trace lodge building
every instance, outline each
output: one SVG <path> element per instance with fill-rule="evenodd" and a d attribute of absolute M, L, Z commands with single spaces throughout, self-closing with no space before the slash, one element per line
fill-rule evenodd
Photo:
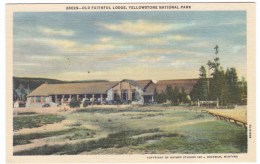
<path fill-rule="evenodd" d="M 196 83 L 198 79 L 172 80 L 162 80 L 155 83 L 151 80 L 132 80 L 124 79 L 124 80 L 112 82 L 99 82 L 77 83 L 53 84 L 43 84 L 31 92 L 27 97 L 26 107 L 42 107 L 43 104 L 50 104 L 50 106 L 67 105 L 73 98 L 80 99 L 82 102 L 86 100 L 91 101 L 97 101 L 101 103 L 118 100 L 125 102 L 131 101 L 131 103 L 142 104 L 147 103 L 154 102 L 154 94 L 155 88 L 158 93 L 164 92 L 167 86 L 177 87 L 180 88 L 184 88 L 185 92 L 189 94 L 193 87 Z"/>

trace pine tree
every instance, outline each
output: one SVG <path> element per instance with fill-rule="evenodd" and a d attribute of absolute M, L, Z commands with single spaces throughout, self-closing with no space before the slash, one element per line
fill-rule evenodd
<path fill-rule="evenodd" d="M 193 101 L 197 101 L 198 99 L 201 100 L 207 100 L 208 98 L 208 80 L 206 76 L 206 70 L 204 66 L 201 66 L 199 70 L 200 73 L 199 74 L 200 76 L 198 81 L 194 87 L 193 88 L 193 89 L 190 94 L 191 94 L 191 97 Z"/>
<path fill-rule="evenodd" d="M 159 96 L 160 103 L 162 103 L 166 102 L 167 98 L 166 93 L 163 91 L 162 91 Z"/>
<path fill-rule="evenodd" d="M 175 99 L 172 86 L 171 85 L 167 85 L 166 88 L 165 92 L 166 96 L 166 99 L 172 102 L 170 103 L 173 104 L 174 99 Z"/>
<path fill-rule="evenodd" d="M 172 104 L 174 105 L 178 105 L 181 99 L 181 94 L 178 87 L 176 86 L 175 86 L 173 91 L 173 95 Z"/>
<path fill-rule="evenodd" d="M 228 85 L 229 92 L 229 96 L 228 99 L 229 103 L 233 103 L 236 104 L 241 100 L 241 96 L 240 91 L 238 84 L 238 78 L 237 73 L 235 68 L 229 68 L 231 69 L 227 69 L 226 74 L 226 78 Z"/>
<path fill-rule="evenodd" d="M 238 80 L 239 95 L 240 98 L 239 103 L 242 104 L 246 105 L 247 103 L 247 82 L 243 76 L 239 82 Z"/>
<path fill-rule="evenodd" d="M 200 71 L 200 77 L 198 81 L 193 88 L 190 94 L 193 101 L 200 100 L 218 100 L 220 101 L 220 105 L 225 105 L 229 103 L 246 103 L 247 95 L 247 84 L 244 78 L 243 77 L 241 81 L 238 81 L 238 77 L 236 69 L 232 67 L 233 68 L 227 69 L 225 73 L 224 71 L 220 64 L 220 59 L 221 58 L 217 57 L 212 61 L 209 60 L 207 64 L 211 73 L 212 78 L 208 77 L 207 79 L 206 74 L 206 72 L 205 67 L 202 66 L 199 71 Z M 214 54 L 218 54 L 219 50 L 217 49 L 219 49 L 218 45 L 213 49 L 216 49 L 216 53 Z"/>
<path fill-rule="evenodd" d="M 200 73 L 199 86 L 199 93 L 197 94 L 201 95 L 199 97 L 200 100 L 208 100 L 208 80 L 206 74 L 206 70 L 204 66 L 201 66 L 200 71 L 199 69 Z"/>
<path fill-rule="evenodd" d="M 187 94 L 182 86 L 181 93 L 181 102 L 183 103 L 187 103 L 188 102 L 187 98 Z"/>
<path fill-rule="evenodd" d="M 164 92 L 160 93 L 159 94 L 157 90 L 155 87 L 154 94 L 154 98 L 157 103 L 164 103 L 166 100 L 166 94 Z"/>

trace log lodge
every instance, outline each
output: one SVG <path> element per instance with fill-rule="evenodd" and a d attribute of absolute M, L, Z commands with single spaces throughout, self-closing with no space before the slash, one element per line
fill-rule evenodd
<path fill-rule="evenodd" d="M 158 93 L 164 92 L 167 86 L 177 87 L 181 89 L 182 87 L 188 95 L 196 83 L 198 79 L 167 80 L 161 80 L 155 83 L 151 80 L 132 80 L 124 79 L 124 80 L 112 82 L 99 82 L 77 83 L 53 84 L 43 84 L 31 92 L 27 97 L 26 107 L 41 107 L 46 103 L 53 107 L 61 105 L 67 105 L 74 97 L 82 102 L 86 100 L 91 101 L 97 101 L 101 104 L 111 101 L 118 100 L 125 102 L 129 102 L 137 104 L 141 104 L 150 103 L 154 102 L 154 94 L 155 88 Z"/>

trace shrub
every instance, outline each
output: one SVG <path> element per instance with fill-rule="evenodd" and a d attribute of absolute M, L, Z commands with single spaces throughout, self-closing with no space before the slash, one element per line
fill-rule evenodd
<path fill-rule="evenodd" d="M 80 105 L 80 100 L 75 99 L 77 98 L 72 98 L 69 104 L 70 108 L 73 108 L 81 106 Z"/>

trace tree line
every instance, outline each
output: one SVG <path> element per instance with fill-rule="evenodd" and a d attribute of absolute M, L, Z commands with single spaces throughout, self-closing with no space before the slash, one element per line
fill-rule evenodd
<path fill-rule="evenodd" d="M 199 79 L 197 83 L 193 88 L 193 89 L 190 94 L 192 100 L 196 101 L 197 100 L 201 100 L 206 101 L 211 100 L 215 101 L 218 100 L 221 106 L 231 104 L 246 104 L 247 102 L 247 82 L 243 76 L 240 81 L 239 80 L 236 69 L 235 67 L 228 68 L 224 71 L 223 67 L 221 67 L 219 59 L 221 58 L 217 57 L 212 61 L 208 61 L 207 65 L 209 69 L 209 73 L 211 70 L 210 77 L 207 77 L 207 74 L 205 66 L 201 66 L 199 70 Z"/>
<path fill-rule="evenodd" d="M 192 90 L 189 95 L 185 92 L 183 87 L 181 90 L 177 87 L 172 88 L 172 86 L 167 86 L 164 92 L 158 93 L 155 88 L 154 94 L 154 98 L 157 103 L 163 103 L 170 100 L 171 105 L 177 105 L 181 103 L 188 103 L 197 102 L 198 100 L 203 101 L 219 101 L 219 105 L 221 106 L 234 104 L 245 105 L 247 104 L 247 82 L 244 77 L 239 80 L 236 68 L 232 67 L 224 70 L 220 63 L 220 57 L 215 57 L 213 61 L 209 60 L 207 64 L 208 68 L 208 77 L 207 75 L 206 66 L 201 66 L 199 70 L 199 78 L 196 84 L 194 85 Z M 218 47 L 215 47 L 216 51 L 216 55 L 218 52 Z"/>
<path fill-rule="evenodd" d="M 167 100 L 169 101 L 171 105 L 179 105 L 181 103 L 189 103 L 191 100 L 189 95 L 185 92 L 184 88 L 181 88 L 181 91 L 176 85 L 174 88 L 170 85 L 168 85 L 165 90 L 160 93 L 158 93 L 157 89 L 155 89 L 154 94 L 154 98 L 157 103 L 163 103 L 167 101 Z"/>

